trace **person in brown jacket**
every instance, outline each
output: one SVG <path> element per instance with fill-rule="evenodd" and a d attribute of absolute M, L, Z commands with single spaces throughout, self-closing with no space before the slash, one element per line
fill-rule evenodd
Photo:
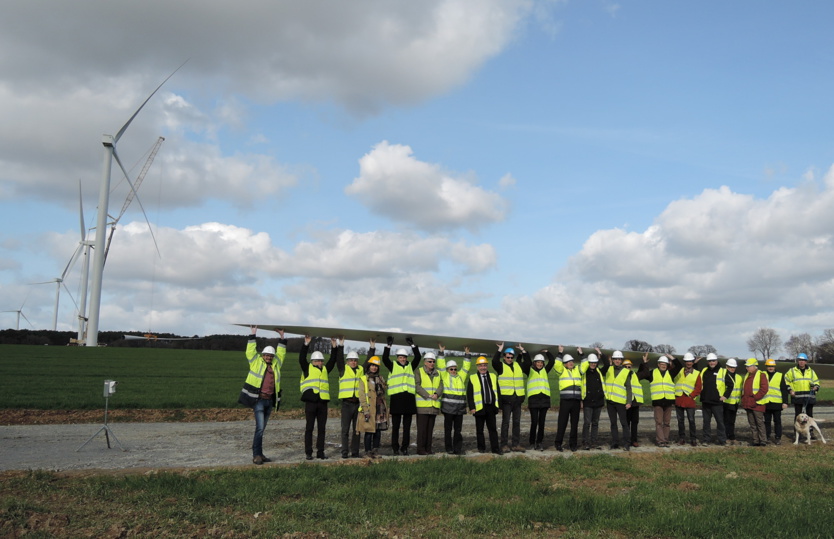
<path fill-rule="evenodd" d="M 360 405 L 359 412 L 360 416 L 357 422 L 357 434 L 364 433 L 365 458 L 378 458 L 377 449 L 379 445 L 381 431 L 388 429 L 388 414 L 386 403 L 387 384 L 379 372 L 380 360 L 378 356 L 372 356 L 367 363 L 367 373 L 360 378 L 358 394 Z"/>
<path fill-rule="evenodd" d="M 749 358 L 745 364 L 747 372 L 742 385 L 741 405 L 746 411 L 752 434 L 751 446 L 767 446 L 764 419 L 765 405 L 764 401 L 769 389 L 767 376 L 758 370 L 758 361 L 754 358 Z"/>

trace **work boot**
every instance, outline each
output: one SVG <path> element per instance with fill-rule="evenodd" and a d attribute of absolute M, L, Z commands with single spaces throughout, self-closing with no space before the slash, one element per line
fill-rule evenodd
<path fill-rule="evenodd" d="M 559 452 L 563 452 L 563 448 L 561 444 L 557 444 L 556 446 L 555 444 L 555 449 Z"/>
<path fill-rule="evenodd" d="M 259 455 L 254 457 L 253 458 L 253 463 L 257 465 L 262 465 L 264 462 L 263 457 Z"/>
<path fill-rule="evenodd" d="M 686 443 L 685 438 L 681 437 L 680 439 L 679 437 L 678 445 L 686 445 Z"/>

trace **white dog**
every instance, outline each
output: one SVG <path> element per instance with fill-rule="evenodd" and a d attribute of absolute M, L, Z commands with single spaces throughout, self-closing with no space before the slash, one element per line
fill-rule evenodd
<path fill-rule="evenodd" d="M 796 418 L 794 426 L 796 434 L 794 445 L 798 445 L 801 434 L 806 437 L 806 443 L 811 445 L 811 436 L 812 428 L 816 430 L 823 443 L 827 443 L 821 432 L 820 428 L 814 418 L 809 416 L 805 413 L 800 413 Z"/>

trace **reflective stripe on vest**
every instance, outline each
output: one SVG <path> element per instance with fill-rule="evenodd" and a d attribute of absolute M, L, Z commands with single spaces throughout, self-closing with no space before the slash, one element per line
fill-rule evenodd
<path fill-rule="evenodd" d="M 358 397 L 358 382 L 363 373 L 363 368 L 358 366 L 355 370 L 351 366 L 346 366 L 343 374 L 339 381 L 339 398 L 342 399 Z"/>
<path fill-rule="evenodd" d="M 565 367 L 561 369 L 557 369 L 559 376 L 559 380 L 560 398 L 565 399 L 581 399 L 582 395 L 581 389 L 582 379 L 582 375 L 579 366 L 575 366 L 572 370 Z"/>
<path fill-rule="evenodd" d="M 459 375 L 452 376 L 447 373 L 440 374 L 444 384 L 444 390 L 441 400 L 442 403 L 459 404 L 465 404 L 466 400 L 466 391 L 464 379 Z"/>
<path fill-rule="evenodd" d="M 311 389 L 320 396 L 321 400 L 330 400 L 330 391 L 328 374 L 326 369 L 317 367 L 310 365 L 308 369 L 308 375 L 305 379 L 303 372 L 300 381 L 300 391 L 303 395 L 304 391 Z"/>
<path fill-rule="evenodd" d="M 627 390 L 626 386 L 627 378 L 632 372 L 625 367 L 621 368 L 619 373 L 615 376 L 613 366 L 607 370 L 605 379 L 606 391 L 606 398 L 614 403 L 627 404 Z"/>
<path fill-rule="evenodd" d="M 587 392 L 587 379 L 589 374 L 598 376 L 601 383 L 603 390 L 603 396 L 606 392 L 606 384 L 601 372 L 598 367 L 594 369 L 589 368 L 589 363 L 585 362 L 580 367 L 582 374 L 582 391 L 581 395 L 583 400 L 585 399 Z"/>
<path fill-rule="evenodd" d="M 716 374 L 716 387 L 719 394 L 719 397 L 723 396 L 726 390 L 726 384 L 724 378 L 726 371 L 724 368 L 719 368 Z M 708 371 L 708 367 L 701 370 L 702 383 L 703 385 L 704 374 Z"/>
<path fill-rule="evenodd" d="M 783 402 L 781 390 L 782 373 L 775 372 L 769 382 L 768 392 L 764 400 L 765 403 L 781 403 Z"/>
<path fill-rule="evenodd" d="M 650 386 L 651 400 L 660 400 L 665 399 L 674 400 L 675 396 L 675 384 L 669 370 L 661 371 L 657 367 L 653 372 L 652 379 Z"/>
<path fill-rule="evenodd" d="M 388 394 L 391 396 L 404 392 L 414 394 L 416 394 L 414 375 L 409 363 L 402 365 L 395 361 L 388 379 Z"/>
<path fill-rule="evenodd" d="M 811 388 L 819 384 L 819 379 L 815 372 L 810 367 L 806 367 L 804 373 L 797 367 L 792 367 L 787 373 L 785 377 L 787 383 L 794 392 L 794 398 L 806 398 L 811 396 Z"/>
<path fill-rule="evenodd" d="M 688 375 L 684 375 L 684 369 L 682 369 L 677 375 L 675 379 L 675 395 L 678 396 L 689 395 L 695 391 L 695 387 L 699 374 L 698 372 L 694 370 Z"/>
<path fill-rule="evenodd" d="M 752 388 L 752 392 L 754 396 L 759 391 L 760 387 L 760 383 L 762 372 L 757 370 L 754 374 L 755 377 L 753 381 Z M 756 401 L 757 405 L 763 405 L 767 403 L 768 399 L 768 394 L 764 394 L 766 395 L 761 399 Z M 744 378 L 742 383 L 742 387 L 746 385 L 746 381 L 749 377 L 751 373 L 747 373 Z"/>
<path fill-rule="evenodd" d="M 525 393 L 524 388 L 524 378 L 522 369 L 517 362 L 513 362 L 512 367 L 502 362 L 502 372 L 498 377 L 501 389 L 500 388 L 501 395 L 509 396 L 514 395 L 523 397 Z"/>
<path fill-rule="evenodd" d="M 473 387 L 473 398 L 475 406 L 475 412 L 479 411 L 484 408 L 482 389 L 480 382 L 480 374 L 478 373 L 470 376 L 470 382 Z M 490 378 L 492 385 L 494 391 L 497 386 L 497 377 L 492 373 L 487 374 Z M 498 406 L 498 396 L 496 393 L 495 397 L 495 401 L 493 405 L 497 410 Z"/>
<path fill-rule="evenodd" d="M 434 376 L 430 376 L 423 368 L 419 368 L 416 372 L 419 373 L 420 379 L 420 384 L 424 391 L 431 395 L 436 395 L 439 388 L 441 377 L 436 371 Z M 441 402 L 439 399 L 435 400 L 423 397 L 415 389 L 417 407 L 428 408 L 441 408 Z"/>
<path fill-rule="evenodd" d="M 743 385 L 742 377 L 738 374 L 734 374 L 730 373 L 733 378 L 734 385 L 730 395 L 725 402 L 731 405 L 737 404 L 740 402 L 742 393 Z"/>
<path fill-rule="evenodd" d="M 633 401 L 635 401 L 639 404 L 644 404 L 644 392 L 643 387 L 641 382 L 636 375 L 632 375 L 632 395 Z"/>
<path fill-rule="evenodd" d="M 527 397 L 539 394 L 543 394 L 549 397 L 551 396 L 551 391 L 549 378 L 546 369 L 542 368 L 541 370 L 537 371 L 531 368 L 528 376 L 527 385 Z"/>

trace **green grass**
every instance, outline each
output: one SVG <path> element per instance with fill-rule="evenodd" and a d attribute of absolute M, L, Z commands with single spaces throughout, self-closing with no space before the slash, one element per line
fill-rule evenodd
<path fill-rule="evenodd" d="M 110 405 L 123 409 L 193 409 L 238 407 L 237 398 L 248 368 L 243 352 L 176 350 L 152 348 L 90 348 L 16 345 L 0 345 L 0 408 L 63 409 L 97 409 L 102 407 L 102 386 L 105 379 L 116 380 L 120 383 Z M 283 409 L 301 409 L 299 394 L 300 369 L 297 354 L 288 354 L 282 369 Z M 338 371 L 334 369 L 331 375 L 332 408 L 337 406 Z M 550 377 L 553 390 L 553 405 L 558 405 L 558 377 L 552 371 Z M 834 401 L 834 387 L 823 387 L 818 400 Z M 821 376 L 830 371 L 827 365 L 818 368 Z M 644 395 L 649 403 L 648 382 L 644 382 Z"/>
<path fill-rule="evenodd" d="M 53 536 L 102 536 L 115 528 L 129 535 L 223 535 L 237 537 L 324 534 L 341 537 L 431 537 L 491 535 L 507 536 L 622 537 L 796 537 L 830 537 L 831 504 L 819 502 L 834 496 L 834 469 L 828 448 L 820 445 L 802 450 L 801 459 L 791 447 L 774 467 L 774 453 L 741 449 L 718 452 L 633 455 L 627 458 L 604 455 L 544 460 L 520 458 L 486 460 L 444 458 L 404 461 L 385 461 L 368 466 L 301 465 L 294 467 L 270 467 L 241 471 L 203 471 L 124 476 L 66 477 L 44 472 L 4 478 L 1 488 L 0 520 L 25 531 L 38 514 L 66 515 L 62 530 L 49 530 Z M 785 495 L 786 485 L 803 485 Z"/>

